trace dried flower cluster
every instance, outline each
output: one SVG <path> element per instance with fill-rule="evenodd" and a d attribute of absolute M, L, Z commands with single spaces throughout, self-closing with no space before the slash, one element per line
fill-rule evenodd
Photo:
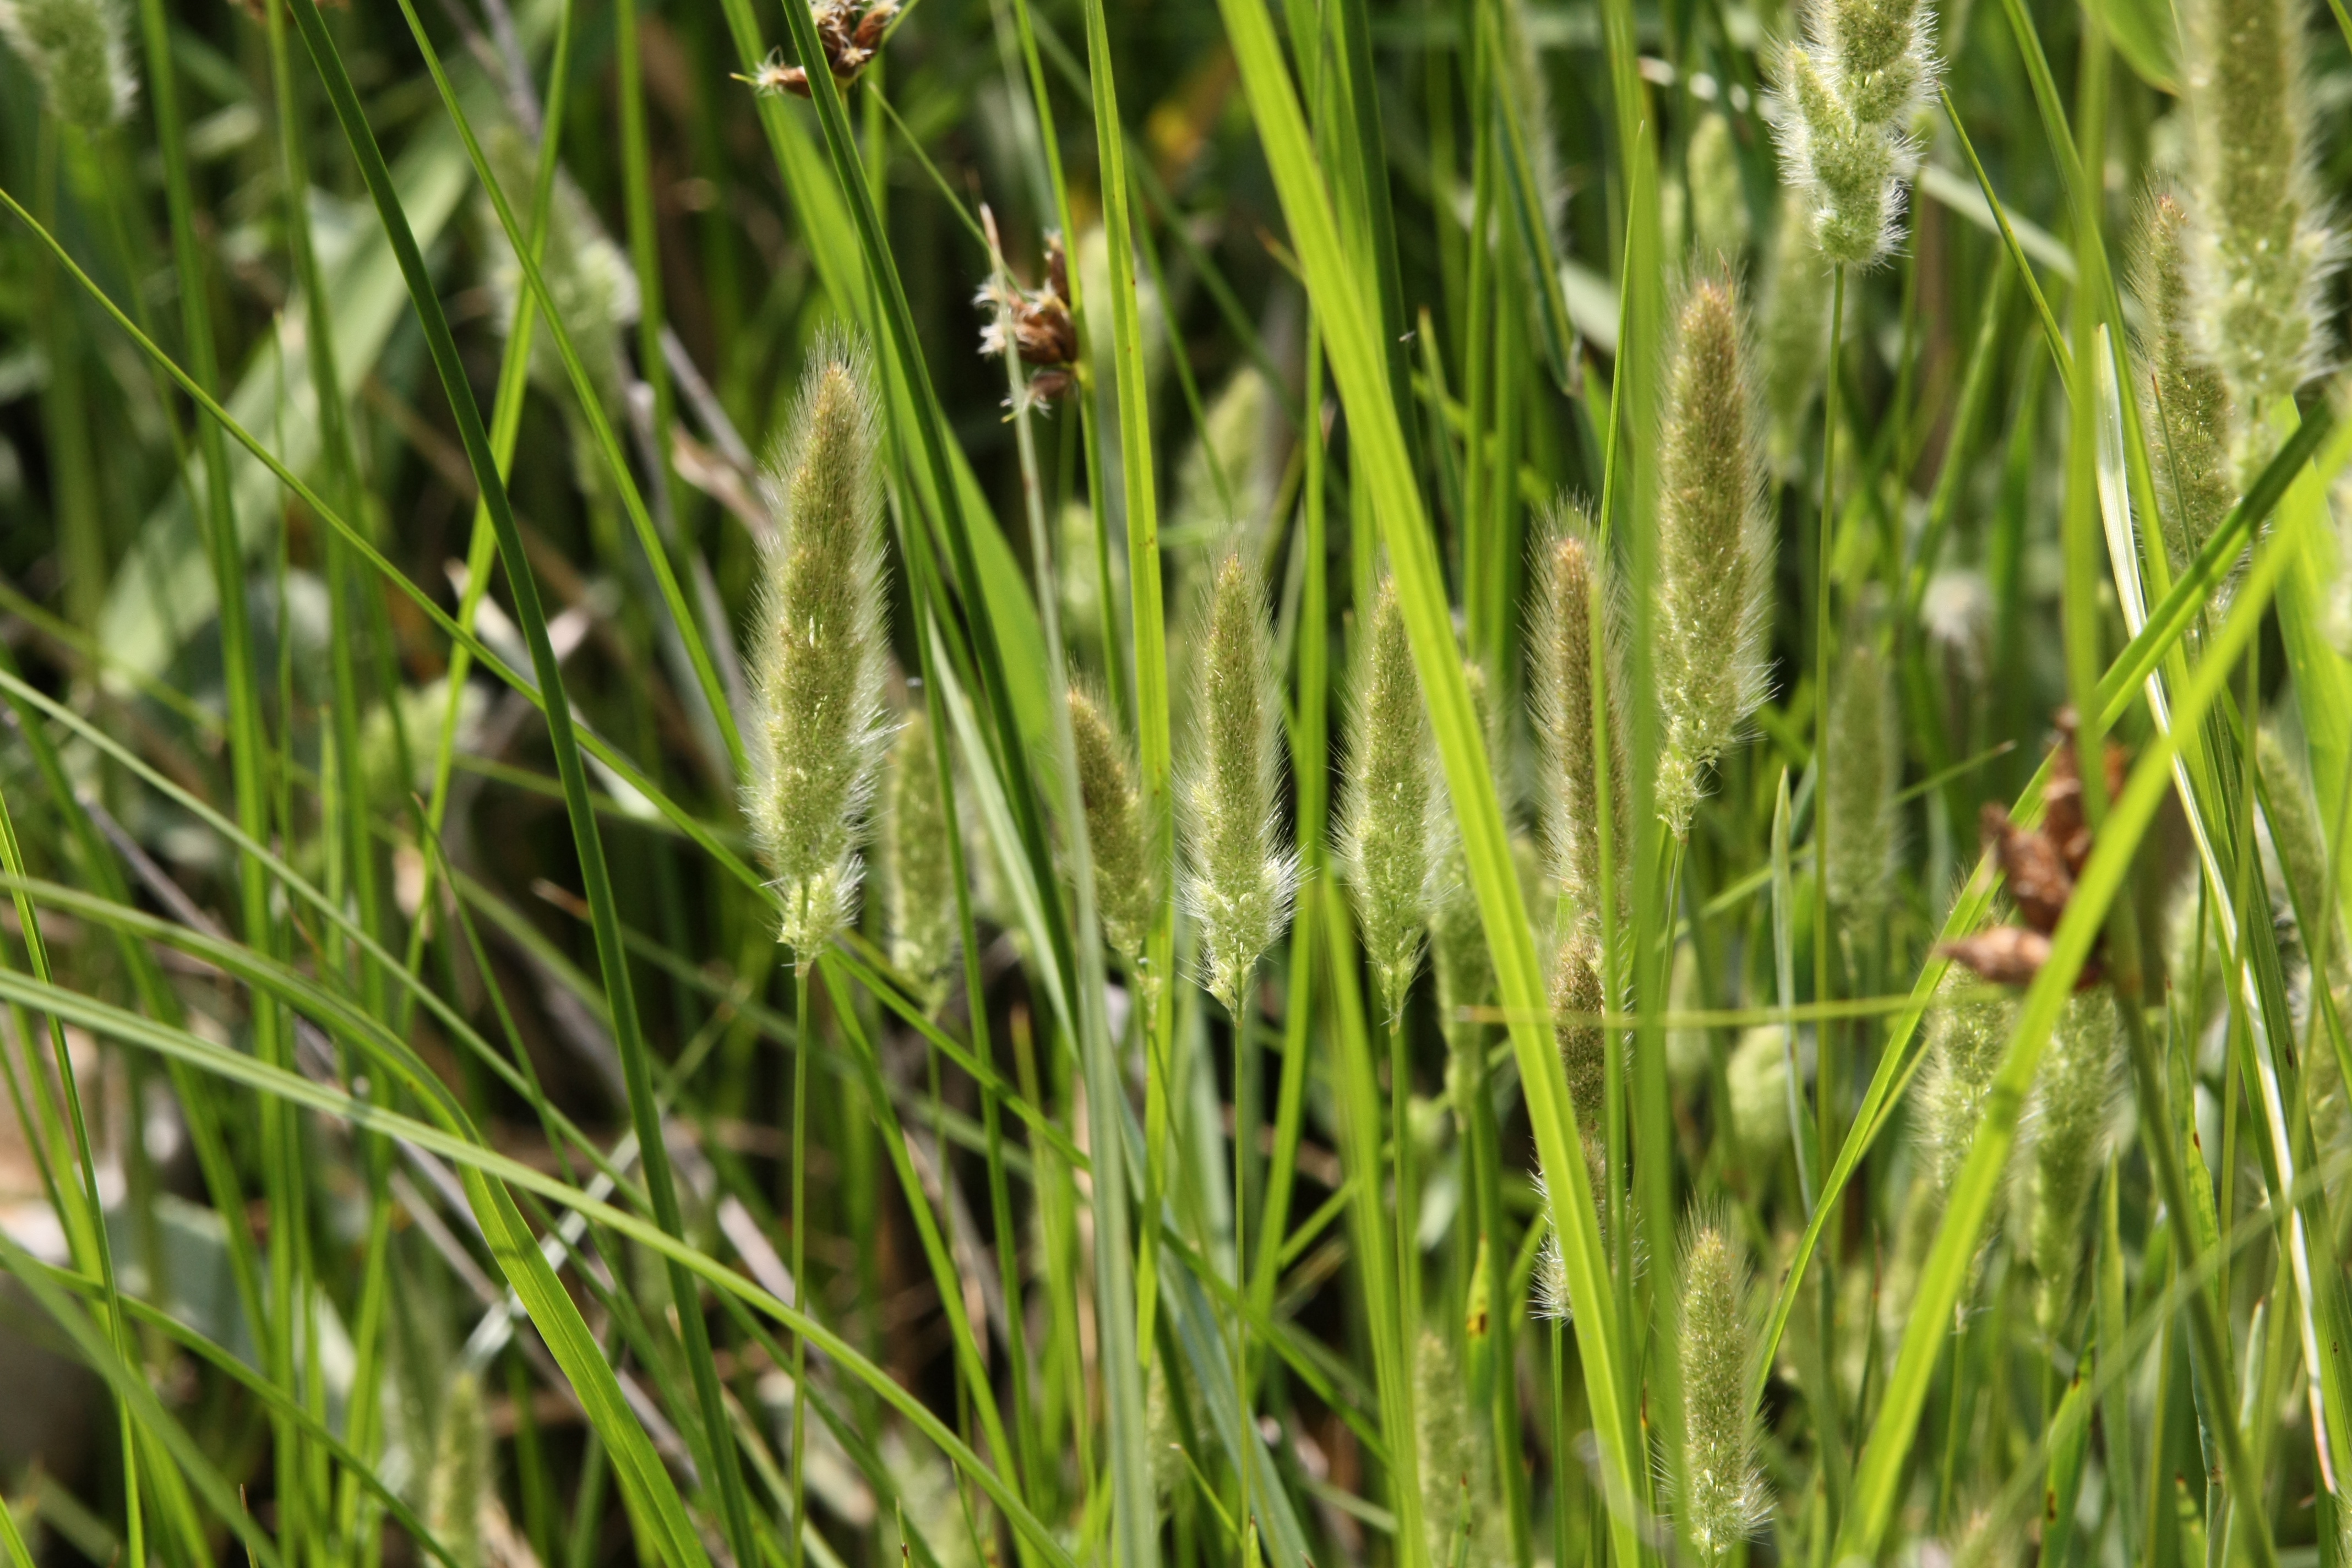
<path fill-rule="evenodd" d="M 877 56 L 888 28 L 900 9 L 897 0 L 874 0 L 861 7 L 855 0 L 813 0 L 812 16 L 830 74 L 843 89 L 852 84 Z M 752 76 L 743 79 L 762 93 L 787 93 L 805 99 L 812 95 L 805 68 L 785 62 L 780 51 L 771 56 Z"/>
<path fill-rule="evenodd" d="M 2077 759 L 2075 716 L 2070 708 L 2058 717 L 2059 738 L 2052 751 L 2049 780 L 2043 791 L 2043 822 L 2037 830 L 2020 826 L 1996 803 L 1984 805 L 1981 817 L 1983 837 L 2006 880 L 2007 892 L 2025 925 L 1993 927 L 1937 949 L 1996 984 L 2021 985 L 2030 983 L 2051 954 L 2051 940 L 2092 850 L 2092 833 L 2084 814 L 2082 780 Z M 2111 799 L 2122 789 L 2124 758 L 2120 748 L 2110 741 L 2105 755 L 2106 795 Z M 2077 988 L 2089 987 L 2102 973 L 2096 948 L 2082 968 Z"/>
<path fill-rule="evenodd" d="M 1069 296 L 1066 257 L 1060 236 L 1048 234 L 1046 240 L 1046 287 L 1037 291 L 1025 290 L 1000 272 L 980 289 L 974 301 L 991 312 L 982 331 L 981 350 L 985 357 L 1002 356 L 1009 346 L 1031 370 L 1026 391 L 1033 404 L 1044 405 L 1065 396 L 1075 387 L 1079 345 Z"/>

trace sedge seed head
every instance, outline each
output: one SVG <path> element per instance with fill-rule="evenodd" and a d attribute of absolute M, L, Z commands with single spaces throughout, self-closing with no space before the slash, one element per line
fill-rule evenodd
<path fill-rule="evenodd" d="M 100 131 L 127 120 L 135 103 L 138 90 L 120 0 L 0 0 L 0 31 L 39 84 L 50 111 L 85 132 Z"/>
<path fill-rule="evenodd" d="M 2147 426 L 2156 439 L 2158 460 L 2155 480 L 2167 548 L 2176 570 L 2182 569 L 2228 513 L 2236 495 L 2229 458 L 2231 421 L 2230 389 L 2220 370 L 2200 353 L 2187 258 L 2192 228 L 2188 210 L 2178 194 L 2159 187 L 2147 202 L 2132 279 L 2143 316 L 2141 395 L 2147 400 Z"/>
<path fill-rule="evenodd" d="M 908 715 L 892 749 L 887 786 L 885 849 L 882 867 L 892 962 L 932 1006 L 938 1003 L 940 978 L 954 953 L 957 941 L 957 901 L 949 835 L 952 830 L 940 789 L 936 741 L 926 714 L 919 708 Z"/>
<path fill-rule="evenodd" d="M 1873 922 L 1884 913 L 1890 897 L 1897 851 L 1895 793 L 1901 768 L 1897 719 L 1888 660 L 1866 628 L 1849 640 L 1831 696 L 1826 779 L 1827 875 L 1832 907 L 1843 915 L 1850 928 Z"/>
<path fill-rule="evenodd" d="M 1770 610 L 1771 538 L 1765 517 L 1759 424 L 1748 364 L 1744 309 L 1734 279 L 1720 274 L 1699 279 L 1681 303 L 1669 363 L 1660 479 L 1659 553 L 1652 661 L 1664 731 L 1656 780 L 1657 808 L 1672 834 L 1685 833 L 1713 763 L 1736 740 L 1766 693 L 1764 646 Z"/>
<path fill-rule="evenodd" d="M 2037 1075 L 2030 1110 L 2030 1246 L 2040 1285 L 2041 1321 L 2045 1332 L 2057 1331 L 2073 1301 L 2084 1219 L 2106 1147 L 2120 1079 L 2121 1027 L 2114 991 L 2102 985 L 2072 997 L 2060 1016 Z"/>
<path fill-rule="evenodd" d="M 1433 815 L 1437 801 L 1431 741 L 1403 616 L 1392 583 L 1383 582 L 1361 647 L 1350 697 L 1349 742 L 1339 845 L 1344 869 L 1354 896 L 1366 949 L 1384 1008 L 1391 1018 L 1398 1015 L 1419 964 L 1433 889 Z"/>
<path fill-rule="evenodd" d="M 770 507 L 780 521 L 777 539 L 769 546 L 750 663 L 755 671 L 758 717 L 753 746 L 754 777 L 745 795 L 746 815 L 783 908 L 779 937 L 803 963 L 854 917 L 862 872 L 859 847 L 890 727 L 882 697 L 887 658 L 883 616 L 884 563 L 877 416 L 869 363 L 847 340 L 834 338 L 817 346 L 787 427 L 787 443 L 770 463 L 766 477 Z"/>
<path fill-rule="evenodd" d="M 1090 693 L 1073 687 L 1067 698 L 1088 845 L 1095 874 L 1097 910 L 1107 942 L 1134 967 L 1142 964 L 1156 900 L 1137 784 L 1124 744 L 1115 732 L 1101 706 Z"/>
<path fill-rule="evenodd" d="M 1587 945 L 1601 939 L 1603 833 L 1596 732 L 1605 736 L 1609 784 L 1608 838 L 1615 908 L 1621 916 L 1631 909 L 1624 739 L 1619 716 L 1613 607 L 1603 573 L 1597 571 L 1589 523 L 1572 511 L 1558 519 L 1548 540 L 1538 547 L 1528 644 L 1530 690 L 1540 764 L 1545 846 L 1551 871 Z M 1598 658 L 1602 679 L 1596 686 L 1594 633 L 1597 610 L 1601 633 Z M 1597 732 L 1596 705 L 1605 720 Z"/>
<path fill-rule="evenodd" d="M 2239 455 L 2242 470 L 2266 458 L 2268 411 L 2315 370 L 2326 353 L 2323 289 L 2337 252 L 2312 174 L 2313 135 L 2303 63 L 2308 52 L 2296 9 L 2284 0 L 2195 0 L 2187 9 L 2186 93 L 2191 129 L 2189 269 L 2200 346 L 2228 384 L 2240 422 Z"/>
<path fill-rule="evenodd" d="M 1759 1528 L 1769 1508 L 1763 1479 L 1755 1460 L 1756 1417 L 1747 1392 L 1751 1359 L 1756 1352 L 1746 1310 L 1747 1280 L 1742 1261 L 1723 1225 L 1702 1221 L 1690 1227 L 1684 1254 L 1678 1344 L 1685 1405 L 1682 1519 L 1702 1563 L 1718 1563 Z"/>
<path fill-rule="evenodd" d="M 1186 905 L 1200 926 L 1203 984 L 1237 1017 L 1254 967 L 1286 922 L 1296 879 L 1296 860 L 1280 840 L 1276 797 L 1281 763 L 1274 702 L 1271 637 L 1258 575 L 1238 552 L 1228 554 L 1216 568 L 1196 667 L 1192 756 L 1181 793 L 1190 865 L 1185 882 Z"/>

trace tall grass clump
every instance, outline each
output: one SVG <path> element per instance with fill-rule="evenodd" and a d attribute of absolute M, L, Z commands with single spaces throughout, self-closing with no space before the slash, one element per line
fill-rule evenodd
<path fill-rule="evenodd" d="M 2352 17 L 2298 0 L 1939 7 L 1920 0 L 1654 8 L 1622 0 L 1117 5 L 1105 0 L 0 0 L 0 1559 L 23 1563 L 754 1568 L 1786 1568 L 1801 1563 L 2287 1568 L 2343 1562 L 2352 1479 L 2351 1194 L 2352 458 L 2336 217 L 2351 188 Z"/>

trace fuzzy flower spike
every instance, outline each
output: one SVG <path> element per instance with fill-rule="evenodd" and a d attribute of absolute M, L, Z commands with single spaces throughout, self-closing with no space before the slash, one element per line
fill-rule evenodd
<path fill-rule="evenodd" d="M 1929 47 L 1934 16 L 1927 0 L 1811 0 L 1801 39 L 1785 47 L 1772 110 L 1787 167 L 1803 195 L 1810 229 L 1824 258 L 1835 264 L 1864 269 L 1887 256 L 1895 244 L 1906 184 L 1917 166 L 1918 148 L 1909 124 L 1933 88 L 1937 67 Z"/>
<path fill-rule="evenodd" d="M 1570 908 L 1577 933 L 1593 944 L 1601 938 L 1602 841 L 1600 777 L 1595 747 L 1592 620 L 1596 601 L 1602 614 L 1604 690 L 1598 709 L 1606 714 L 1613 907 L 1622 918 L 1631 908 L 1625 752 L 1619 713 L 1613 617 L 1605 585 L 1598 583 L 1589 520 L 1580 511 L 1564 514 L 1537 553 L 1529 647 L 1531 692 L 1541 760 L 1544 837 L 1551 871 Z"/>
<path fill-rule="evenodd" d="M 1683 1263 L 1679 1352 L 1685 1394 L 1684 1493 L 1679 1501 L 1684 1522 L 1701 1563 L 1718 1563 L 1756 1531 L 1767 1512 L 1765 1486 L 1755 1461 L 1755 1415 L 1746 1391 L 1753 1349 L 1745 1310 L 1746 1283 L 1742 1263 L 1722 1225 L 1702 1221 L 1690 1228 Z"/>
<path fill-rule="evenodd" d="M 2153 398 L 2147 425 L 2159 437 L 2161 458 L 2156 485 L 2166 543 L 2176 571 L 2182 570 L 2226 516 L 2236 497 L 2228 458 L 2231 423 L 2230 390 L 2220 371 L 2199 353 L 2194 341 L 2198 329 L 2188 264 L 2192 226 L 2187 207 L 2177 194 L 2161 187 L 2149 195 L 2133 273 L 2134 290 L 2143 310 L 2143 392 Z"/>
<path fill-rule="evenodd" d="M 1383 582 L 1362 647 L 1351 700 L 1341 852 L 1384 1010 L 1391 1019 L 1399 1014 L 1419 963 L 1432 902 L 1433 810 L 1441 796 L 1433 784 L 1430 738 L 1404 621 L 1392 582 Z"/>
<path fill-rule="evenodd" d="M 86 132 L 100 131 L 128 119 L 137 94 L 122 12 L 117 0 L 0 0 L 0 31 L 40 85 L 48 107 L 59 119 Z"/>
<path fill-rule="evenodd" d="M 1271 638 L 1258 575 L 1239 553 L 1232 553 L 1216 569 L 1196 676 L 1193 754 L 1182 795 L 1190 867 L 1185 882 L 1186 905 L 1200 925 L 1203 985 L 1237 1017 L 1255 964 L 1286 924 L 1296 881 L 1296 859 L 1280 842 L 1276 797 L 1281 763 L 1272 695 Z"/>
<path fill-rule="evenodd" d="M 787 427 L 787 440 L 765 475 L 770 503 L 781 522 L 769 552 L 751 663 L 756 671 L 758 716 L 755 776 L 745 795 L 746 816 L 784 909 L 778 936 L 803 963 L 854 917 L 862 871 L 859 846 L 890 731 L 882 694 L 886 669 L 878 435 L 870 367 L 862 351 L 841 339 L 817 346 Z"/>
<path fill-rule="evenodd" d="M 2270 455 L 2264 434 L 2269 411 L 2311 374 L 2326 353 L 2322 291 L 2338 249 L 2325 220 L 2313 176 L 2311 124 L 2303 63 L 2308 53 L 2295 9 L 2284 0 L 2197 0 L 2188 6 L 2187 95 L 2191 130 L 2189 273 L 2200 351 L 2221 374 L 2237 408 L 2241 476 Z"/>
<path fill-rule="evenodd" d="M 1657 810 L 1672 834 L 1685 833 L 1713 763 L 1734 742 L 1766 694 L 1764 645 L 1769 624 L 1772 543 L 1765 515 L 1760 423 L 1749 369 L 1745 312 L 1736 283 L 1727 274 L 1702 277 L 1689 290 L 1678 312 L 1668 371 L 1666 418 L 1660 463 L 1659 556 L 1652 657 L 1664 728 L 1656 782 Z"/>

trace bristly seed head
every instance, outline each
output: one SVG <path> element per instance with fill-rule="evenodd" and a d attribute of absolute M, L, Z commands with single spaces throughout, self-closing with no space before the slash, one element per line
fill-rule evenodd
<path fill-rule="evenodd" d="M 120 0 L 0 0 L 0 31 L 40 85 L 48 108 L 58 119 L 85 132 L 99 132 L 128 119 L 136 100 L 137 87 Z"/>
<path fill-rule="evenodd" d="M 485 1568 L 487 1562 L 481 1519 L 491 1455 L 479 1382 L 473 1373 L 461 1371 L 450 1381 L 443 1394 L 428 1484 L 425 1513 L 430 1530 L 459 1568 Z"/>
<path fill-rule="evenodd" d="M 940 979 L 956 951 L 958 910 L 949 835 L 953 831 L 940 790 L 935 737 L 925 713 L 919 707 L 908 714 L 891 753 L 885 813 L 887 824 L 883 873 L 893 963 L 915 984 L 926 1005 L 936 1006 L 941 989 Z"/>
<path fill-rule="evenodd" d="M 1873 924 L 1884 912 L 1891 894 L 1897 848 L 1895 793 L 1901 769 L 1896 709 L 1888 662 L 1866 625 L 1849 637 L 1838 679 L 1832 690 L 1826 772 L 1827 875 L 1832 903 L 1852 931 Z"/>
<path fill-rule="evenodd" d="M 1156 900 L 1141 805 L 1126 749 L 1093 696 L 1074 687 L 1067 695 L 1081 796 L 1096 882 L 1097 906 L 1106 941 L 1135 968 L 1143 964 Z"/>
<path fill-rule="evenodd" d="M 1399 1014 L 1419 963 L 1433 898 L 1433 812 L 1440 793 L 1434 788 L 1432 746 L 1403 616 L 1391 581 L 1382 583 L 1360 650 L 1349 703 L 1349 731 L 1339 848 L 1383 1008 L 1391 1019 Z"/>
<path fill-rule="evenodd" d="M 1601 941 L 1603 819 L 1595 743 L 1594 611 L 1600 611 L 1601 683 L 1600 689 L 1609 770 L 1609 837 L 1615 910 L 1622 918 L 1632 908 L 1625 753 L 1617 698 L 1614 616 L 1603 574 L 1596 571 L 1588 521 L 1572 511 L 1559 518 L 1549 540 L 1538 546 L 1528 648 L 1531 692 L 1542 772 L 1543 829 L 1552 872 L 1570 905 L 1570 916 L 1587 946 Z"/>
<path fill-rule="evenodd" d="M 1660 471 L 1658 575 L 1651 650 L 1664 731 L 1656 780 L 1657 811 L 1672 834 L 1685 833 L 1709 770 L 1764 699 L 1766 685 L 1763 648 L 1770 609 L 1771 537 L 1764 516 L 1762 464 L 1756 401 L 1748 370 L 1745 314 L 1735 281 L 1721 275 L 1702 278 L 1689 289 L 1678 315 L 1668 371 Z"/>
<path fill-rule="evenodd" d="M 878 432 L 870 367 L 862 351 L 838 338 L 817 344 L 787 428 L 787 440 L 764 476 L 779 533 L 766 552 L 762 595 L 750 662 L 755 670 L 759 721 L 744 810 L 782 906 L 780 937 L 803 965 L 854 917 L 861 875 L 859 845 L 890 728 L 882 697 L 886 663 Z"/>
<path fill-rule="evenodd" d="M 2039 1282 L 2041 1323 L 2044 1332 L 2058 1332 L 2074 1299 L 2084 1218 L 2103 1161 L 2120 1079 L 2121 1023 L 2114 991 L 2103 985 L 2074 996 L 2060 1016 L 2036 1078 L 2030 1111 L 2031 1253 Z"/>
<path fill-rule="evenodd" d="M 2179 196 L 2160 188 L 2150 194 L 2132 279 L 2143 316 L 2141 395 L 2147 400 L 2147 426 L 2158 457 L 2154 480 L 2168 554 L 2176 571 L 2182 570 L 2226 516 L 2236 497 L 2229 455 L 2231 424 L 2230 387 L 2218 369 L 2200 354 L 2187 258 L 2192 222 Z"/>
<path fill-rule="evenodd" d="M 2312 174 L 2313 146 L 2304 66 L 2308 52 L 2297 10 L 2284 0 L 2195 0 L 2188 8 L 2187 91 L 2191 135 L 2189 270 L 2200 347 L 2227 382 L 2236 411 L 2241 478 L 2250 475 L 2269 456 L 2268 420 L 2273 405 L 2294 391 L 2326 356 L 2323 288 L 2338 253 Z"/>
<path fill-rule="evenodd" d="M 1930 50 L 1933 16 L 1925 0 L 1812 0 L 1807 10 L 1802 40 L 1785 45 L 1770 109 L 1787 166 L 1805 199 L 1808 226 L 1824 258 L 1839 265 L 1867 268 L 1887 255 L 1895 244 L 1906 184 L 1919 155 L 1909 124 L 1932 88 L 1937 68 Z"/>
<path fill-rule="evenodd" d="M 1755 1461 L 1755 1417 L 1747 1390 L 1753 1348 L 1744 1304 L 1746 1280 L 1741 1262 L 1722 1226 L 1700 1222 L 1690 1231 L 1684 1258 L 1679 1346 L 1685 1407 L 1684 1494 L 1679 1500 L 1685 1525 L 1702 1563 L 1718 1563 L 1758 1529 L 1769 1508 L 1763 1481 Z"/>
<path fill-rule="evenodd" d="M 1201 927 L 1202 984 L 1237 1018 L 1255 964 L 1286 923 L 1296 880 L 1296 860 L 1280 840 L 1276 797 L 1281 763 L 1271 685 L 1274 678 L 1271 640 L 1258 575 L 1239 553 L 1229 553 L 1217 567 L 1195 678 L 1193 752 L 1181 794 L 1190 865 L 1184 886 L 1187 908 Z"/>

